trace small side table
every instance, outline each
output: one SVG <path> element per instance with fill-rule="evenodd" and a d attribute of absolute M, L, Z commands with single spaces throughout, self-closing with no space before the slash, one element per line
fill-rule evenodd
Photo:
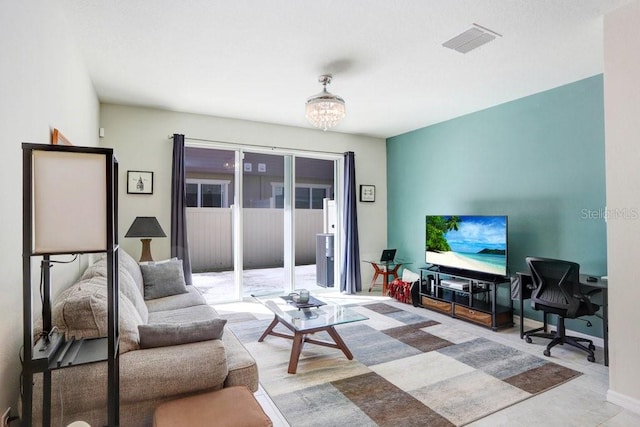
<path fill-rule="evenodd" d="M 398 271 L 402 265 L 407 264 L 409 262 L 399 261 L 389 261 L 387 262 L 364 260 L 373 266 L 374 270 L 374 275 L 369 288 L 369 293 L 373 289 L 379 276 L 383 276 L 382 287 L 382 294 L 387 295 L 389 280 L 389 276 L 393 276 L 394 279 L 399 277 Z"/>

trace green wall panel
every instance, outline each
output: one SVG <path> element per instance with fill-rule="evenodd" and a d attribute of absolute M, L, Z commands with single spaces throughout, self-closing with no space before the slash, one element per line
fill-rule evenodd
<path fill-rule="evenodd" d="M 508 265 L 511 273 L 525 270 L 525 257 L 530 255 L 572 260 L 580 263 L 582 272 L 598 275 L 606 274 L 606 230 L 603 216 L 605 204 L 604 115 L 602 74 L 567 85 L 387 139 L 388 207 L 388 247 L 398 247 L 400 256 L 412 259 L 416 267 L 424 266 L 425 216 L 434 214 L 449 215 L 505 214 L 509 216 Z"/>

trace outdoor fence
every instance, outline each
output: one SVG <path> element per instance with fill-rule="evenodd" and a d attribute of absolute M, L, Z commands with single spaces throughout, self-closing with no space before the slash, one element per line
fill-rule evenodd
<path fill-rule="evenodd" d="M 224 271 L 233 269 L 233 221 L 231 208 L 187 208 L 187 221 L 192 270 L 196 272 Z M 243 210 L 244 228 L 243 257 L 245 269 L 274 267 L 283 265 L 284 253 L 284 209 L 252 208 Z M 296 265 L 315 264 L 316 234 L 323 233 L 323 211 L 318 209 L 295 209 Z"/>

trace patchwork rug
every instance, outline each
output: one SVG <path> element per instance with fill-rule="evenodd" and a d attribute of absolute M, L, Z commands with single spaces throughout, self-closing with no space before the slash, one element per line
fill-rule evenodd
<path fill-rule="evenodd" d="M 349 362 L 341 351 L 311 344 L 304 345 L 296 375 L 288 374 L 287 369 L 292 344 L 291 340 L 269 336 L 261 343 L 256 342 L 273 318 L 266 316 L 257 317 L 250 313 L 223 314 L 231 328 L 257 361 L 262 385 L 291 426 L 462 426 L 570 380 L 581 373 L 518 350 L 429 319 L 427 310 L 423 316 L 382 302 L 350 306 L 370 319 L 336 327 L 355 358 Z M 290 332 L 281 325 L 281 332 Z"/>

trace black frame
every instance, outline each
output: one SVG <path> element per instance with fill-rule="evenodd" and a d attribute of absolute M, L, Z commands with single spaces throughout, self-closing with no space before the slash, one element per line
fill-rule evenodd
<path fill-rule="evenodd" d="M 375 185 L 360 185 L 360 187 L 359 198 L 360 202 L 375 202 Z"/>
<path fill-rule="evenodd" d="M 140 171 L 128 170 L 127 173 L 127 194 L 153 194 L 153 188 L 154 172 L 150 171 Z M 138 177 L 142 178 L 143 173 L 150 181 L 150 188 L 141 190 L 136 189 L 135 185 L 132 184 L 132 181 L 136 178 L 135 175 L 141 175 Z"/>
<path fill-rule="evenodd" d="M 23 412 L 21 422 L 28 427 L 33 424 L 33 378 L 35 373 L 43 373 L 42 408 L 42 426 L 47 427 L 51 426 L 52 374 L 53 370 L 106 360 L 108 373 L 107 396 L 107 422 L 109 427 L 119 426 L 119 330 L 118 323 L 119 315 L 118 238 L 118 223 L 117 219 L 118 203 L 117 193 L 118 183 L 118 164 L 111 148 L 83 147 L 26 143 L 22 143 L 23 187 L 23 235 L 22 258 L 23 282 L 23 354 L 22 391 L 21 395 Z M 33 256 L 42 256 L 41 268 L 42 276 L 42 313 L 43 331 L 50 331 L 50 336 L 54 336 L 52 328 L 50 256 L 61 253 L 33 253 L 32 243 L 34 234 L 33 225 L 33 168 L 32 155 L 34 150 L 87 153 L 104 155 L 106 164 L 106 197 L 107 219 L 105 226 L 107 238 L 106 246 L 108 299 L 107 328 L 108 337 L 76 341 L 72 336 L 65 346 L 60 344 L 65 338 L 55 338 L 57 343 L 46 357 L 36 353 L 33 331 L 34 318 L 32 310 L 33 303 L 32 272 Z M 79 351 L 84 354 L 74 363 L 75 357 L 68 363 L 63 365 L 52 362 L 67 353 L 68 347 L 76 343 L 76 355 Z M 81 350 L 82 344 L 93 340 L 99 344 Z M 102 253 L 104 249 L 82 253 Z M 59 332 L 56 337 L 63 336 Z"/>

